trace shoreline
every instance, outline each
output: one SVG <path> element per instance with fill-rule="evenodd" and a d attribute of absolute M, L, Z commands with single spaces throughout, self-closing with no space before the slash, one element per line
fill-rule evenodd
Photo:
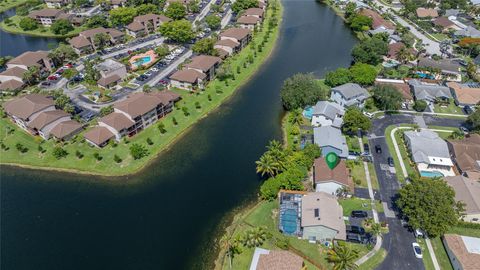
<path fill-rule="evenodd" d="M 5 6 L 0 7 L 0 14 L 2 14 L 8 11 L 8 10 L 16 8 L 23 5 L 28 1 L 26 0 L 20 0 L 12 4 Z"/>
<path fill-rule="evenodd" d="M 14 16 L 6 18 L 0 22 L 0 29 L 5 32 L 8 33 L 16 35 L 20 35 L 36 37 L 47 38 L 60 39 L 64 39 L 76 36 L 77 35 L 82 31 L 78 31 L 80 30 L 86 30 L 84 29 L 78 29 L 81 27 L 74 27 L 74 30 L 70 33 L 63 35 L 57 35 L 52 33 L 48 33 L 48 31 L 45 32 L 45 34 L 41 33 L 37 33 L 30 31 L 17 30 L 17 29 L 16 25 L 14 30 L 13 28 L 5 24 L 5 19 L 10 19 L 15 17 L 18 15 L 14 15 Z M 37 30 L 39 29 L 34 29 Z"/>
<path fill-rule="evenodd" d="M 101 172 L 103 173 L 78 169 L 58 167 L 48 167 L 44 165 L 34 165 L 22 163 L 8 162 L 4 162 L 0 160 L 0 166 L 4 166 L 26 168 L 36 170 L 49 171 L 66 172 L 84 175 L 111 177 L 119 177 L 133 175 L 141 172 L 150 165 L 162 154 L 170 149 L 172 145 L 184 136 L 187 131 L 188 131 L 201 120 L 205 118 L 210 114 L 217 111 L 223 104 L 231 99 L 246 84 L 252 80 L 270 59 L 276 50 L 276 45 L 280 37 L 279 33 L 282 25 L 283 15 L 283 6 L 280 0 L 278 3 L 278 25 L 272 33 L 272 47 L 256 65 L 257 65 L 251 73 L 246 75 L 246 79 L 245 79 L 231 91 L 209 110 L 196 119 L 189 125 L 177 134 L 176 133 L 170 142 L 169 142 L 163 147 L 149 156 L 147 156 L 140 166 L 134 168 L 130 171 L 117 173 Z"/>

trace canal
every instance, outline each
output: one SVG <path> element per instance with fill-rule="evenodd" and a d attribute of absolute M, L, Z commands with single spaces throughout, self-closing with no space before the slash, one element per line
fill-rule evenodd
<path fill-rule="evenodd" d="M 280 121 L 283 113 L 279 93 L 283 80 L 297 72 L 311 72 L 320 77 L 327 71 L 351 63 L 350 51 L 357 40 L 343 23 L 328 7 L 313 0 L 286 0 L 284 18 L 278 45 L 271 58 L 250 82 L 245 85 L 237 94 L 213 113 L 193 127 L 174 145 L 141 173 L 123 178 L 100 178 L 6 167 L 1 167 L 1 270 L 42 269 L 212 269 L 212 259 L 216 255 L 214 241 L 229 213 L 242 205 L 255 199 L 261 182 L 255 172 L 255 162 L 262 153 L 267 142 L 272 139 L 281 139 Z"/>

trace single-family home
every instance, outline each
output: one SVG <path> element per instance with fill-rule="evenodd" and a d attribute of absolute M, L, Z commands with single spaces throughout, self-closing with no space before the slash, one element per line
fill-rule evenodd
<path fill-rule="evenodd" d="M 452 162 L 447 144 L 437 133 L 426 129 L 423 129 L 419 131 L 405 131 L 404 134 L 405 143 L 411 154 L 413 160 L 416 164 L 421 176 L 429 177 L 456 176 L 453 167 L 453 162 Z"/>
<path fill-rule="evenodd" d="M 452 187 L 455 192 L 455 200 L 465 203 L 464 215 L 462 216 L 462 220 L 468 222 L 476 223 L 480 223 L 480 181 L 472 179 L 460 175 L 460 176 L 445 177 L 444 179 L 448 185 Z"/>
<path fill-rule="evenodd" d="M 79 54 L 91 52 L 97 48 L 94 41 L 95 36 L 102 34 L 106 34 L 110 38 L 109 41 L 110 44 L 116 44 L 122 42 L 124 39 L 125 34 L 117 29 L 111 28 L 98 27 L 93 29 L 86 30 L 82 32 L 77 36 L 69 40 L 69 44 L 73 47 L 75 51 Z"/>
<path fill-rule="evenodd" d="M 413 59 L 400 59 L 398 55 L 398 54 L 402 49 L 406 48 L 405 44 L 401 42 L 396 42 L 394 43 L 390 43 L 388 46 L 388 51 L 386 56 L 388 59 L 392 59 L 397 61 L 402 62 L 406 60 L 408 61 Z M 416 56 L 418 52 L 413 48 L 407 48 L 408 52 L 414 57 Z"/>
<path fill-rule="evenodd" d="M 458 140 L 448 140 L 447 143 L 449 150 L 450 150 L 451 158 L 454 162 L 459 172 L 463 175 L 467 176 L 472 179 L 480 180 L 480 134 L 468 134 L 464 139 Z"/>
<path fill-rule="evenodd" d="M 257 26 L 261 23 L 262 19 L 258 17 L 254 16 L 241 16 L 237 19 L 236 23 L 238 27 L 251 30 L 254 30 L 256 26 Z"/>
<path fill-rule="evenodd" d="M 431 22 L 438 28 L 441 29 L 442 32 L 447 32 L 451 30 L 460 30 L 460 28 L 459 27 L 455 25 L 455 23 L 450 20 L 446 17 L 439 17 L 435 19 Z"/>
<path fill-rule="evenodd" d="M 450 261 L 452 265 L 454 270 L 477 270 L 479 265 L 480 259 L 480 238 L 476 237 L 465 236 L 454 234 L 445 234 L 442 240 Z"/>
<path fill-rule="evenodd" d="M 359 13 L 364 16 L 370 17 L 372 20 L 372 29 L 375 30 L 381 28 L 379 29 L 384 29 L 395 30 L 395 25 L 391 22 L 386 20 L 379 14 L 371 9 L 362 9 Z"/>
<path fill-rule="evenodd" d="M 229 28 L 229 29 L 222 31 L 219 35 L 219 39 L 220 41 L 224 41 L 229 40 L 239 44 L 239 45 L 236 49 L 236 50 L 240 50 L 247 46 L 250 41 L 252 37 L 252 31 L 248 29 L 238 28 Z"/>
<path fill-rule="evenodd" d="M 171 21 L 171 19 L 163 15 L 159 15 L 151 13 L 143 15 L 136 16 L 133 20 L 133 22 L 127 25 L 127 34 L 128 34 L 134 37 L 138 37 L 143 36 L 149 33 L 157 30 L 163 23 Z"/>
<path fill-rule="evenodd" d="M 463 84 L 455 82 L 448 82 L 446 85 L 450 88 L 452 93 L 455 100 L 456 105 L 461 107 L 468 106 L 475 106 L 480 104 L 480 84 Z"/>
<path fill-rule="evenodd" d="M 451 94 L 450 88 L 445 86 L 439 85 L 437 84 L 423 83 L 417 80 L 411 80 L 408 82 L 414 94 L 416 100 L 424 100 L 428 103 L 432 103 L 439 99 L 442 100 L 447 100 L 453 98 Z"/>
<path fill-rule="evenodd" d="M 342 85 L 335 87 L 331 89 L 331 99 L 337 103 L 345 107 L 354 106 L 358 107 L 363 108 L 365 100 L 371 96 L 366 89 L 357 84 L 353 83 L 347 83 Z"/>
<path fill-rule="evenodd" d="M 28 16 L 29 17 L 35 20 L 40 24 L 46 27 L 47 27 L 51 26 L 54 22 L 60 19 L 65 19 L 69 20 L 70 16 L 60 9 L 48 8 L 44 8 L 46 9 L 35 10 L 29 13 Z"/>
<path fill-rule="evenodd" d="M 283 250 L 268 250 L 256 247 L 253 255 L 249 270 L 304 270 L 305 266 L 303 258 L 289 251 Z"/>
<path fill-rule="evenodd" d="M 480 38 L 480 30 L 479 30 L 474 27 L 469 25 L 465 28 L 460 30 L 457 30 L 454 34 L 455 36 L 460 37 L 467 37 L 476 38 Z"/>
<path fill-rule="evenodd" d="M 60 8 L 70 3 L 70 0 L 44 0 L 44 1 L 48 8 L 54 9 L 55 8 Z"/>
<path fill-rule="evenodd" d="M 410 90 L 410 86 L 402 80 L 387 80 L 379 81 L 381 80 L 376 80 L 375 85 L 382 86 L 388 85 L 394 88 L 400 93 L 401 93 L 403 97 L 403 101 L 406 103 L 411 103 L 413 102 L 413 98 L 412 94 Z"/>
<path fill-rule="evenodd" d="M 185 67 L 187 69 L 195 70 L 206 75 L 205 79 L 207 80 L 211 80 L 214 78 L 216 69 L 218 68 L 221 62 L 221 58 L 213 56 L 205 55 L 200 55 L 192 58 L 190 63 L 186 64 Z"/>
<path fill-rule="evenodd" d="M 7 101 L 3 106 L 6 113 L 18 126 L 27 131 L 29 131 L 28 124 L 37 117 L 40 113 L 50 111 L 56 110 L 53 99 L 49 98 L 44 95 L 38 94 L 29 94 L 24 96 Z"/>
<path fill-rule="evenodd" d="M 439 16 L 438 11 L 434 9 L 430 8 L 417 8 L 416 11 L 417 17 L 420 18 L 435 18 Z"/>
<path fill-rule="evenodd" d="M 455 81 L 461 81 L 461 79 L 460 64 L 457 62 L 450 59 L 446 59 L 434 60 L 430 58 L 420 58 L 417 64 L 417 67 L 422 68 L 427 68 L 439 70 L 441 75 L 445 76 L 448 80 Z"/>
<path fill-rule="evenodd" d="M 303 232 L 302 238 L 314 242 L 318 242 L 322 243 L 326 241 L 332 241 L 335 239 L 342 240 L 346 240 L 346 227 L 343 218 L 343 211 L 342 207 L 337 201 L 336 196 L 323 192 L 310 192 L 302 197 L 301 212 L 301 225 Z"/>
<path fill-rule="evenodd" d="M 342 158 L 346 158 L 348 155 L 348 147 L 346 142 L 346 138 L 342 135 L 341 130 L 332 126 L 321 126 L 314 128 L 314 143 L 318 145 L 321 148 L 323 157 L 324 155 L 325 157 L 328 153 L 333 152 Z"/>
<path fill-rule="evenodd" d="M 204 89 L 204 81 L 207 76 L 203 73 L 193 69 L 182 69 L 184 70 L 179 70 L 170 76 L 170 86 L 191 91 L 198 89 Z"/>
<path fill-rule="evenodd" d="M 124 79 L 128 75 L 127 73 L 126 66 L 123 64 L 111 59 L 107 59 L 102 62 L 96 65 L 95 68 L 100 74 L 100 79 L 96 82 L 100 87 L 107 88 L 114 86 Z"/>
<path fill-rule="evenodd" d="M 349 173 L 346 164 L 345 160 L 340 160 L 338 164 L 332 169 L 329 168 L 324 158 L 318 158 L 314 160 L 313 177 L 313 185 L 316 192 L 323 192 L 334 195 L 337 195 L 337 192 L 342 189 L 346 189 L 353 194 L 354 188 L 353 180 L 349 177 Z"/>
<path fill-rule="evenodd" d="M 312 118 L 311 122 L 312 126 L 328 126 L 332 125 L 335 127 L 340 128 L 343 122 L 342 118 L 345 113 L 344 108 L 339 104 L 334 102 L 324 101 L 319 101 L 313 107 L 312 114 Z"/>

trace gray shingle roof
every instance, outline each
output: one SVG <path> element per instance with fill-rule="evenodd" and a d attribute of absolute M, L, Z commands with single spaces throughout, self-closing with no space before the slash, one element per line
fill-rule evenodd
<path fill-rule="evenodd" d="M 342 135 L 340 129 L 330 126 L 323 126 L 314 128 L 314 143 L 321 147 L 330 146 L 340 150 L 342 152 L 342 156 L 344 155 L 348 155 L 348 147 L 346 142 L 346 138 Z"/>
<path fill-rule="evenodd" d="M 414 162 L 419 163 L 430 163 L 429 157 L 445 158 L 450 159 L 450 156 L 447 144 L 444 140 L 439 137 L 437 133 L 429 130 L 423 130 L 419 131 L 406 131 L 404 134 L 406 138 L 410 143 L 410 148 Z"/>
<path fill-rule="evenodd" d="M 331 120 L 335 119 L 337 115 L 344 115 L 345 112 L 342 106 L 338 104 L 333 102 L 324 101 L 320 101 L 316 103 L 316 104 L 313 108 L 313 115 L 321 115 Z"/>
<path fill-rule="evenodd" d="M 353 83 L 348 83 L 332 88 L 332 91 L 335 91 L 340 93 L 345 99 L 349 100 L 355 98 L 361 99 L 365 99 L 369 97 L 370 95 L 367 90 L 360 86 L 360 85 Z"/>
<path fill-rule="evenodd" d="M 417 100 L 422 100 L 433 101 L 437 98 L 453 98 L 453 97 L 449 88 L 445 86 L 428 84 L 423 84 L 416 80 L 412 80 L 408 82 L 413 88 L 414 93 Z"/>

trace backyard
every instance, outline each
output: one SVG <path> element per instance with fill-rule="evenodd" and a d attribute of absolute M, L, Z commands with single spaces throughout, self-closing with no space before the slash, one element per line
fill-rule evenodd
<path fill-rule="evenodd" d="M 31 30 L 24 30 L 21 28 L 19 26 L 20 21 L 23 17 L 15 15 L 9 18 L 9 22 L 7 24 L 5 20 L 0 23 L 0 28 L 7 32 L 17 34 L 21 34 L 35 36 L 48 37 L 63 38 L 72 37 L 78 35 L 82 31 L 86 30 L 86 28 L 82 26 L 82 27 L 74 27 L 74 29 L 65 35 L 59 35 L 52 32 L 49 27 L 44 27 L 39 25 L 37 29 Z"/>

